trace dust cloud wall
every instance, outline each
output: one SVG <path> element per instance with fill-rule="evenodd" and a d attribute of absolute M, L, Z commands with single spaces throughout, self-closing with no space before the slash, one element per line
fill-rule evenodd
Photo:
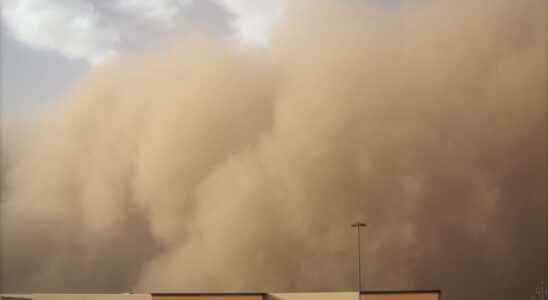
<path fill-rule="evenodd" d="M 344 4 L 325 1 L 291 16 L 277 29 L 270 49 L 264 51 L 236 47 L 199 37 L 187 39 L 168 52 L 151 56 L 127 57 L 95 69 L 56 110 L 46 114 L 27 131 L 15 133 L 8 123 L 2 132 L 1 269 L 2 292 L 244 291 L 347 291 L 355 288 L 355 235 L 349 223 L 361 219 L 369 224 L 362 239 L 366 287 L 376 289 L 441 288 L 446 299 L 515 299 L 529 294 L 538 280 L 546 276 L 547 188 L 547 2 L 542 0 L 423 2 L 388 11 L 358 3 Z"/>

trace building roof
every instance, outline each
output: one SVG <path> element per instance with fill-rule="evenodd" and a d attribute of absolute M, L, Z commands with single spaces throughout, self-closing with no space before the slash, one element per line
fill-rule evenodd
<path fill-rule="evenodd" d="M 396 294 L 415 293 L 434 293 L 441 294 L 441 290 L 423 289 L 420 289 L 416 290 L 366 290 L 360 291 L 360 294 Z"/>
<path fill-rule="evenodd" d="M 260 292 L 152 292 L 151 295 L 154 296 L 266 296 L 267 294 L 268 293 Z"/>

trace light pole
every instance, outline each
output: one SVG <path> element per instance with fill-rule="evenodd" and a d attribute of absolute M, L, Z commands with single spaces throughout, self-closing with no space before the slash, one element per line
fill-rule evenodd
<path fill-rule="evenodd" d="M 356 222 L 351 225 L 351 226 L 357 228 L 358 244 L 357 243 L 358 253 L 358 288 L 359 288 L 358 292 L 360 292 L 362 291 L 361 286 L 362 281 L 361 278 L 361 248 L 360 231 L 360 227 L 365 227 L 368 225 L 367 224 L 360 222 Z"/>

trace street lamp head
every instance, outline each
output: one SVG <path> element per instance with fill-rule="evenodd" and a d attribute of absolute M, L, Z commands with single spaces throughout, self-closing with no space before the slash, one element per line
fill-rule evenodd
<path fill-rule="evenodd" d="M 367 225 L 367 224 L 360 222 L 356 222 L 351 225 L 353 227 L 366 227 Z"/>

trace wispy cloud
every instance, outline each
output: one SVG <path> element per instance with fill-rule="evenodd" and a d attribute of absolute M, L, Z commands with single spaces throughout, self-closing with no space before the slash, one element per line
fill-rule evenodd
<path fill-rule="evenodd" d="M 245 42 L 263 45 L 268 44 L 269 35 L 272 29 L 283 13 L 285 1 L 257 0 L 216 0 L 216 2 L 223 6 L 230 12 L 236 16 L 235 23 L 235 27 L 237 31 L 237 38 L 238 38 Z"/>
<path fill-rule="evenodd" d="M 161 44 L 190 30 L 187 18 L 195 5 L 193 0 L 168 0 L 156 1 L 134 0 L 99 1 L 85 0 L 14 0 L 6 2 L 2 12 L 3 26 L 20 41 L 35 47 L 55 50 L 70 58 L 81 59 L 97 64 L 112 56 L 129 51 L 133 51 Z M 268 34 L 283 10 L 279 1 L 221 0 L 213 0 L 213 2 L 224 9 L 233 16 L 233 23 L 235 38 L 240 41 L 264 45 L 268 43 Z"/>

